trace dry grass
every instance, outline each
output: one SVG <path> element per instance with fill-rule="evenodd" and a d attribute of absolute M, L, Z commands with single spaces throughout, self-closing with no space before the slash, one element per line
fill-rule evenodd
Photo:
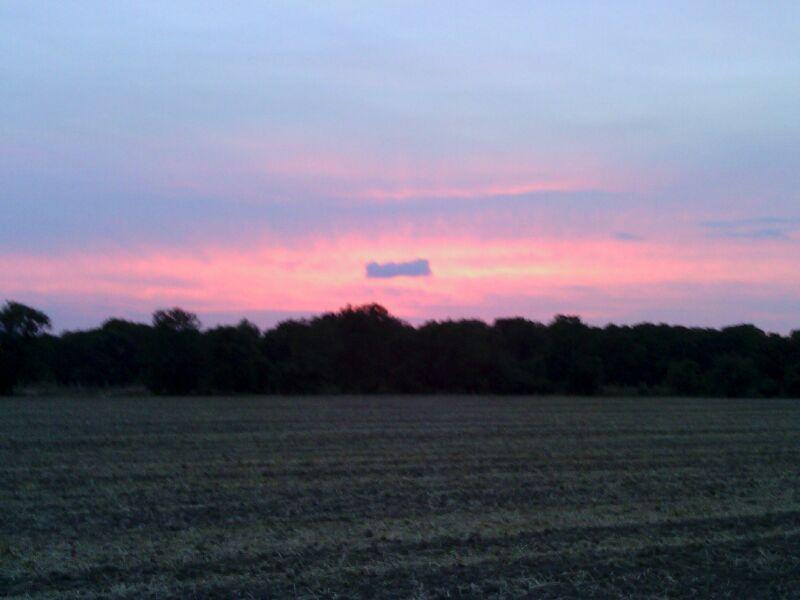
<path fill-rule="evenodd" d="M 0 592 L 19 598 L 310 597 L 484 598 L 489 597 L 800 597 L 800 402 L 642 399 L 380 397 L 374 398 L 13 399 L 0 402 Z"/>

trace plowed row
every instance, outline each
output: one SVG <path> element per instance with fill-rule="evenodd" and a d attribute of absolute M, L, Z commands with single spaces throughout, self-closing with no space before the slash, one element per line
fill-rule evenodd
<path fill-rule="evenodd" d="M 25 598 L 304 597 L 480 598 L 531 597 L 800 597 L 800 402 L 654 399 L 379 397 L 371 398 L 12 399 L 0 403 L 0 596 Z"/>

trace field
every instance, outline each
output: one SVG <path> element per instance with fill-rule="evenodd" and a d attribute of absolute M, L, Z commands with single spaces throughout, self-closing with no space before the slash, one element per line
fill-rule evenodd
<path fill-rule="evenodd" d="M 8 399 L 0 402 L 0 595 L 24 598 L 300 597 L 493 598 L 518 597 L 800 597 L 800 401 L 448 397 L 371 397 L 367 398 L 54 398 Z"/>

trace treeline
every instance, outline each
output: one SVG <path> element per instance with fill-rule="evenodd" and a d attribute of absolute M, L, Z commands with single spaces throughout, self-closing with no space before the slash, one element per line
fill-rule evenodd
<path fill-rule="evenodd" d="M 592 327 L 573 316 L 557 316 L 549 325 L 520 318 L 497 319 L 492 325 L 478 320 L 432 321 L 416 328 L 392 316 L 377 304 L 354 307 L 308 319 L 286 321 L 264 332 L 245 319 L 237 325 L 203 329 L 197 316 L 177 308 L 154 313 L 151 325 L 112 318 L 96 329 L 49 335 L 50 319 L 40 311 L 11 301 L 0 309 L 0 393 L 10 394 L 17 386 L 44 383 L 84 387 L 145 386 L 155 394 L 248 393 L 312 394 L 364 393 L 621 394 L 744 397 L 800 397 L 800 330 L 786 336 L 766 333 L 752 325 L 739 325 L 719 330 L 650 324 Z"/>

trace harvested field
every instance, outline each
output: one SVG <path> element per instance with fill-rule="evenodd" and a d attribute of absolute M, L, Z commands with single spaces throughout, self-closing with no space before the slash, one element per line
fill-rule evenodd
<path fill-rule="evenodd" d="M 726 400 L 438 397 L 223 398 L 7 399 L 0 406 L 0 594 L 22 598 L 306 597 L 313 598 L 699 597 L 800 597 L 800 402 L 781 400 Z"/>

